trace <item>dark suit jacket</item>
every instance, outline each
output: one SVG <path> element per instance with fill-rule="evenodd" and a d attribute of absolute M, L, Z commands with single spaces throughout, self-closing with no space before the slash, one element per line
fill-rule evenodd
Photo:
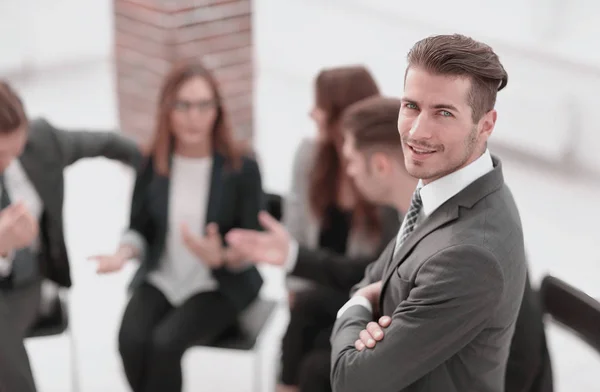
<path fill-rule="evenodd" d="M 239 170 L 228 167 L 223 156 L 215 153 L 213 163 L 207 209 L 206 222 L 216 222 L 223 237 L 231 228 L 262 229 L 258 221 L 258 212 L 264 208 L 264 197 L 259 169 L 255 160 L 245 157 Z M 157 174 L 153 166 L 153 162 L 150 158 L 144 168 L 137 177 L 133 194 L 131 210 L 130 229 L 140 233 L 145 240 L 148 248 L 130 287 L 134 289 L 144 281 L 148 273 L 157 268 L 165 247 L 168 221 L 169 187 L 169 177 Z M 256 298 L 263 282 L 259 272 L 253 265 L 241 270 L 230 270 L 225 267 L 212 270 L 213 275 L 218 282 L 220 289 L 234 304 L 240 310 L 244 308 Z"/>
<path fill-rule="evenodd" d="M 500 161 L 493 157 L 494 169 L 468 186 L 437 209 L 420 224 L 392 257 L 394 246 L 393 241 L 377 262 L 369 266 L 362 285 L 379 281 L 383 283 L 379 305 L 382 314 L 392 316 L 392 323 L 386 330 L 384 339 L 373 350 L 357 351 L 353 346 L 361 331 L 374 316 L 362 306 L 352 306 L 336 322 L 332 335 L 332 391 L 359 392 L 376 390 L 380 392 L 419 391 L 438 392 L 504 392 L 506 364 L 526 281 L 526 265 L 522 229 L 518 210 L 509 189 L 504 183 Z"/>
<path fill-rule="evenodd" d="M 107 132 L 77 131 L 68 131 L 57 129 L 41 118 L 30 122 L 28 138 L 23 153 L 19 159 L 28 177 L 43 203 L 43 209 L 40 225 L 40 269 L 44 277 L 64 287 L 70 287 L 71 281 L 68 256 L 64 240 L 63 227 L 64 169 L 81 158 L 102 157 L 118 160 L 136 167 L 141 163 L 141 156 L 135 143 L 115 133 Z M 13 391 L 32 392 L 36 390 L 23 342 L 9 322 L 8 310 L 0 292 L 0 391 Z"/>
<path fill-rule="evenodd" d="M 353 286 L 359 283 L 364 276 L 366 268 L 377 256 L 354 256 L 344 255 L 322 248 L 313 248 L 300 244 L 296 263 L 291 275 L 307 279 L 328 287 L 344 292 L 350 292 Z M 381 254 L 389 242 L 397 235 L 400 225 L 399 211 L 389 207 L 380 207 L 382 225 L 381 232 L 381 245 L 375 255 Z"/>
<path fill-rule="evenodd" d="M 142 158 L 137 146 L 133 141 L 113 132 L 71 131 L 57 129 L 44 119 L 37 119 L 30 122 L 28 139 L 23 153 L 20 158 L 20 162 L 43 203 L 44 208 L 40 224 L 40 259 L 42 275 L 62 287 L 71 287 L 71 281 L 68 257 L 64 239 L 63 226 L 64 168 L 83 158 L 103 157 L 120 161 L 136 168 L 140 166 Z"/>

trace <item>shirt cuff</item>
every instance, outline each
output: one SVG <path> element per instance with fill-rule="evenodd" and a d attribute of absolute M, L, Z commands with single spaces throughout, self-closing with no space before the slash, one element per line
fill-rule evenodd
<path fill-rule="evenodd" d="M 10 252 L 6 257 L 0 257 L 0 277 L 6 277 L 10 275 L 12 271 L 12 267 L 14 258 L 14 252 Z"/>
<path fill-rule="evenodd" d="M 340 318 L 346 310 L 348 310 L 350 307 L 358 305 L 358 306 L 362 306 L 367 309 L 371 314 L 372 312 L 372 306 L 370 302 L 367 298 L 364 297 L 359 295 L 360 296 L 355 296 L 353 297 L 342 306 L 339 310 L 337 314 L 337 318 Z"/>
<path fill-rule="evenodd" d="M 121 246 L 130 246 L 138 250 L 138 254 L 136 258 L 139 260 L 145 260 L 145 255 L 147 244 L 146 246 L 146 241 L 142 235 L 138 232 L 134 230 L 128 230 L 122 237 L 120 243 Z"/>
<path fill-rule="evenodd" d="M 293 238 L 289 240 L 288 251 L 287 257 L 284 263 L 284 267 L 287 273 L 291 273 L 295 269 L 297 261 L 299 249 L 299 245 L 297 241 Z"/>

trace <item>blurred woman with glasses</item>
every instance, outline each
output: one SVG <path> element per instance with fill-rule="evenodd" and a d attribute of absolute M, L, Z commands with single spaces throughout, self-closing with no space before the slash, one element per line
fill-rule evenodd
<path fill-rule="evenodd" d="M 188 347 L 198 344 L 209 344 L 236 323 L 238 314 L 256 298 L 263 282 L 257 268 L 242 262 L 227 248 L 222 239 L 226 232 L 235 227 L 259 229 L 258 212 L 263 206 L 261 176 L 256 161 L 243 153 L 234 140 L 230 122 L 214 78 L 204 67 L 198 64 L 188 63 L 175 67 L 167 77 L 160 93 L 155 137 L 146 167 L 137 176 L 132 200 L 130 226 L 115 254 L 95 257 L 100 273 L 116 271 L 122 268 L 128 259 L 138 259 L 140 264 L 131 286 L 132 294 L 124 314 L 119 334 L 119 349 L 128 381 L 134 392 L 177 392 L 182 390 L 181 358 Z"/>

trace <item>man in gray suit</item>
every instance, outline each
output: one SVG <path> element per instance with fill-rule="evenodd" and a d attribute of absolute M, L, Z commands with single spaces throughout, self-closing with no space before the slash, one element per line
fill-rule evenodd
<path fill-rule="evenodd" d="M 504 183 L 501 162 L 487 151 L 487 141 L 494 128 L 497 115 L 494 107 L 497 92 L 507 85 L 507 75 L 497 56 L 489 46 L 460 35 L 441 35 L 427 38 L 416 43 L 408 55 L 408 66 L 398 124 L 407 171 L 420 180 L 397 238 L 367 270 L 351 299 L 340 309 L 332 335 L 332 362 L 331 379 L 333 391 L 346 392 L 376 391 L 503 392 L 507 359 L 526 280 L 526 267 L 522 229 L 518 211 L 510 191 Z M 379 336 L 368 337 L 380 316 L 385 317 L 384 339 L 374 345 Z M 362 343 L 361 336 L 367 341 L 367 347 Z"/>
<path fill-rule="evenodd" d="M 13 391 L 26 392 L 35 391 L 35 385 L 23 341 L 38 316 L 41 297 L 41 282 L 45 279 L 63 287 L 70 287 L 71 283 L 68 258 L 63 233 L 63 207 L 64 179 L 63 172 L 66 167 L 80 159 L 101 156 L 122 161 L 137 168 L 141 162 L 141 155 L 135 143 L 114 133 L 58 130 L 44 120 L 28 121 L 21 100 L 7 83 L 0 82 L 0 298 L 0 391 Z"/>

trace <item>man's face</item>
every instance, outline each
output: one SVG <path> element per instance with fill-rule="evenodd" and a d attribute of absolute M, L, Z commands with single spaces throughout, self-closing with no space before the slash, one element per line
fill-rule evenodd
<path fill-rule="evenodd" d="M 434 181 L 463 167 L 477 159 L 494 127 L 496 116 L 495 109 L 487 113 L 476 123 L 473 122 L 471 108 L 468 100 L 471 87 L 470 78 L 437 75 L 418 68 L 410 68 L 406 74 L 404 93 L 398 121 L 398 128 L 402 141 L 406 168 L 409 174 L 416 178 L 422 179 L 425 184 Z"/>
<path fill-rule="evenodd" d="M 27 130 L 26 126 L 23 126 L 18 129 L 13 131 L 0 133 L 0 174 L 9 166 L 12 161 L 21 155 L 27 139 Z"/>
<path fill-rule="evenodd" d="M 375 169 L 372 164 L 373 156 L 369 157 L 355 147 L 355 138 L 347 132 L 344 139 L 343 152 L 344 156 L 347 162 L 346 171 L 348 175 L 352 178 L 359 191 L 369 201 L 376 204 L 385 204 L 389 202 L 390 194 L 390 180 L 384 171 Z"/>

